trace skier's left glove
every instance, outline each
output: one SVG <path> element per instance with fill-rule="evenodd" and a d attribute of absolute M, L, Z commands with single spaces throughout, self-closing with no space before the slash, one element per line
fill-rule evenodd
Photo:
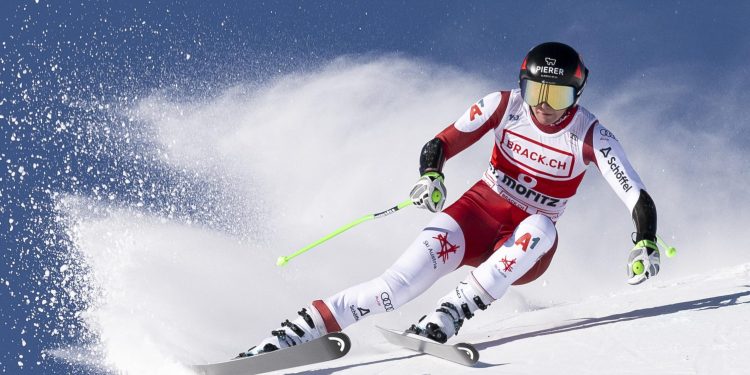
<path fill-rule="evenodd" d="M 628 257 L 628 267 L 627 265 L 628 278 L 627 282 L 632 285 L 637 285 L 649 278 L 657 275 L 660 269 L 660 256 L 658 247 L 655 242 L 648 240 L 642 240 L 635 244 Z"/>
<path fill-rule="evenodd" d="M 445 202 L 446 193 L 446 189 L 443 183 L 444 176 L 438 172 L 426 172 L 420 178 L 413 188 L 410 194 L 413 204 L 421 208 L 425 208 L 432 212 L 436 212 L 441 211 Z"/>

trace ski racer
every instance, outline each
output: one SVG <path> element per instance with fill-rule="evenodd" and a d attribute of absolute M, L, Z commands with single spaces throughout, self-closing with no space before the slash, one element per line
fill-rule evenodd
<path fill-rule="evenodd" d="M 462 282 L 438 301 L 435 309 L 407 330 L 441 343 L 457 334 L 463 323 L 501 297 L 511 285 L 522 285 L 535 280 L 547 270 L 556 251 L 558 236 L 555 224 L 576 192 L 588 167 L 593 165 L 627 207 L 635 224 L 634 246 L 628 257 L 629 284 L 637 284 L 659 273 L 660 259 L 656 241 L 657 218 L 655 205 L 614 134 L 600 123 L 596 117 L 578 103 L 588 77 L 588 70 L 578 53 L 569 45 L 549 41 L 532 48 L 522 62 L 517 90 L 493 92 L 475 103 L 457 120 L 424 145 L 420 157 L 420 178 L 411 192 L 413 204 L 437 214 L 395 263 L 379 276 L 303 308 L 295 320 L 286 320 L 269 336 L 240 356 L 250 356 L 308 342 L 329 332 L 340 331 L 350 325 L 374 314 L 393 311 L 421 294 L 442 277 L 464 265 L 475 267 Z M 494 132 L 494 144 L 489 165 L 478 182 L 443 211 L 446 194 L 442 169 L 445 162 L 477 141 L 488 132 Z M 632 271 L 635 261 L 643 264 L 642 272 Z"/>

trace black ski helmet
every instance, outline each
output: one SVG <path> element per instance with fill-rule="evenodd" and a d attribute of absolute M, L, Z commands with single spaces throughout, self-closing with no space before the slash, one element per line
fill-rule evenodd
<path fill-rule="evenodd" d="M 523 61 L 520 71 L 519 78 L 519 87 L 524 79 L 526 79 L 537 82 L 555 85 L 570 86 L 575 89 L 575 100 L 577 102 L 584 88 L 588 75 L 588 70 L 585 66 L 580 56 L 576 50 L 566 44 L 557 42 L 547 42 L 538 45 L 530 50 Z"/>

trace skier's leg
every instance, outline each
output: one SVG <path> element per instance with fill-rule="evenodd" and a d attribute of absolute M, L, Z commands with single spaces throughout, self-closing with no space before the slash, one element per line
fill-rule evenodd
<path fill-rule="evenodd" d="M 458 223 L 451 216 L 439 212 L 395 263 L 382 274 L 371 280 L 346 289 L 324 300 L 316 300 L 307 309 L 303 309 L 296 320 L 283 322 L 280 329 L 272 331 L 272 335 L 243 355 L 251 355 L 287 347 L 312 340 L 329 332 L 339 331 L 363 318 L 379 313 L 393 311 L 422 293 L 436 281 L 457 268 L 461 263 L 465 250 L 464 236 Z"/>
<path fill-rule="evenodd" d="M 531 215 L 520 223 L 511 237 L 484 262 L 477 267 L 470 275 L 453 290 L 439 300 L 437 310 L 424 317 L 417 325 L 412 326 L 411 331 L 442 343 L 457 333 L 464 320 L 471 318 L 476 310 L 484 310 L 489 304 L 503 295 L 509 286 L 529 272 L 546 253 L 553 251 L 557 243 L 557 233 L 553 222 L 544 215 Z"/>
<path fill-rule="evenodd" d="M 396 262 L 381 275 L 371 280 L 349 288 L 324 300 L 324 304 L 330 310 L 331 315 L 342 329 L 372 314 L 388 312 L 396 309 L 418 296 L 426 290 L 440 278 L 455 270 L 460 264 L 464 253 L 465 243 L 463 234 L 457 222 L 447 214 L 439 213 L 421 233 Z"/>

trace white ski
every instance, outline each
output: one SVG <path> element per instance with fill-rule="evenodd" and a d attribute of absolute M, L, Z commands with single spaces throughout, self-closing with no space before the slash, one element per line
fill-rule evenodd
<path fill-rule="evenodd" d="M 337 359 L 344 356 L 349 352 L 351 345 L 349 337 L 345 334 L 340 332 L 328 334 L 309 342 L 284 349 L 270 352 L 250 357 L 237 358 L 229 361 L 204 365 L 193 365 L 192 369 L 198 374 L 203 375 L 248 375 L 289 368 Z"/>
<path fill-rule="evenodd" d="M 472 345 L 467 343 L 447 344 L 442 344 L 417 335 L 396 330 L 389 329 L 377 326 L 386 339 L 391 343 L 405 348 L 437 357 L 463 365 L 468 366 L 472 366 L 478 362 L 479 358 L 479 354 L 476 348 Z"/>

